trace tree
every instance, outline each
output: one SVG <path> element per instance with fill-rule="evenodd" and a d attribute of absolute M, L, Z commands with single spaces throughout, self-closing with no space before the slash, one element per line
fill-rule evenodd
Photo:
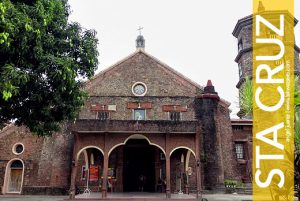
<path fill-rule="evenodd" d="M 73 120 L 77 115 L 79 110 L 83 104 L 86 96 L 85 92 L 81 90 L 82 82 L 79 78 L 89 78 L 93 75 L 98 63 L 97 55 L 98 57 L 96 32 L 92 30 L 85 30 L 77 23 L 68 22 L 68 17 L 70 13 L 70 8 L 66 0 L 2 0 L 0 3 L 0 125 L 13 121 L 18 125 L 25 125 L 33 132 L 39 135 L 51 135 L 53 132 L 58 131 L 61 123 L 67 120 Z"/>
<path fill-rule="evenodd" d="M 295 110 L 294 135 L 294 145 L 295 143 L 294 150 L 294 175 L 295 179 L 294 180 L 298 187 L 298 200 L 300 200 L 300 115 L 300 110 L 299 112 L 300 106 L 300 91 L 299 76 L 297 75 L 294 80 L 294 106 Z M 253 111 L 253 97 L 252 80 L 248 77 L 246 77 L 240 92 L 240 100 L 241 98 L 240 107 L 241 109 L 239 113 L 245 116 L 252 117 Z M 290 157 L 291 161 L 293 156 Z"/>
<path fill-rule="evenodd" d="M 250 78 L 248 77 L 246 77 L 244 82 L 242 86 L 241 85 L 240 98 L 240 110 L 239 115 L 246 117 L 252 117 L 253 109 L 252 85 L 252 82 Z"/>

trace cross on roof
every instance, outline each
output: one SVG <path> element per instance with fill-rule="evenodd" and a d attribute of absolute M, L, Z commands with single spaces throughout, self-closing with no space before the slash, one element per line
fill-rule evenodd
<path fill-rule="evenodd" d="M 139 33 L 141 36 L 141 32 L 143 28 L 143 27 L 139 26 L 140 27 L 136 30 L 140 32 Z"/>

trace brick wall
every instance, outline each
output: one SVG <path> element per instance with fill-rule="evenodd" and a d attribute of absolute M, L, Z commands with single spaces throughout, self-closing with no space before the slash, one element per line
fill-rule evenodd
<path fill-rule="evenodd" d="M 241 178 L 240 173 L 238 169 L 237 159 L 236 159 L 234 143 L 233 139 L 231 122 L 229 114 L 229 110 L 228 107 L 220 105 L 219 103 L 217 113 L 215 120 L 216 124 L 216 129 L 217 135 L 219 139 L 220 144 L 220 152 L 222 161 L 222 165 L 224 173 L 223 179 L 234 179 L 240 181 L 241 181 Z"/>
<path fill-rule="evenodd" d="M 22 192 L 24 194 L 60 194 L 64 193 L 69 185 L 70 175 L 70 159 L 72 156 L 72 135 L 66 135 L 62 133 L 54 135 L 53 137 L 48 137 L 44 138 L 35 136 L 23 127 L 17 127 L 13 126 L 13 128 L 6 132 L 6 131 L 1 132 L 0 137 L 0 186 L 3 187 L 6 167 L 10 160 L 16 158 L 21 159 L 24 163 L 24 178 Z M 15 143 L 22 143 L 24 146 L 24 151 L 21 155 L 16 155 L 12 152 L 12 148 Z"/>
<path fill-rule="evenodd" d="M 187 106 L 187 112 L 182 112 L 182 120 L 186 121 L 190 120 L 194 120 L 194 116 L 193 103 L 194 97 L 147 97 L 149 96 L 143 97 L 135 97 L 131 96 L 127 97 L 122 97 L 118 96 L 116 97 L 90 97 L 86 102 L 84 106 L 79 115 L 79 119 L 96 119 L 96 112 L 91 111 L 90 108 L 92 104 L 111 105 L 116 105 L 116 111 L 110 112 L 110 119 L 115 120 L 133 120 L 133 113 L 132 109 L 127 109 L 127 103 L 136 102 L 148 102 L 152 103 L 152 108 L 146 110 L 146 120 L 168 120 L 168 113 L 163 111 L 163 105 L 176 105 Z"/>
<path fill-rule="evenodd" d="M 132 85 L 136 82 L 142 82 L 146 84 L 148 91 L 146 96 L 188 96 L 192 97 L 196 95 L 199 90 L 197 87 L 176 74 L 163 64 L 154 59 L 149 55 L 141 51 L 136 53 L 122 62 L 95 77 L 94 81 L 89 82 L 86 84 L 86 88 L 90 96 L 133 96 L 132 91 L 131 93 Z"/>

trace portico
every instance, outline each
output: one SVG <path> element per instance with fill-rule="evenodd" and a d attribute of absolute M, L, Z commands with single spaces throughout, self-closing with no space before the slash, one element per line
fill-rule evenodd
<path fill-rule="evenodd" d="M 97 182 L 92 186 L 88 186 L 93 192 L 100 192 L 98 199 L 105 199 L 116 193 L 116 195 L 124 195 L 125 191 L 129 195 L 149 195 L 165 193 L 165 198 L 171 198 L 172 193 L 182 193 L 189 194 L 191 190 L 197 196 L 201 187 L 200 175 L 199 144 L 200 129 L 195 121 L 184 121 L 171 124 L 164 121 L 110 121 L 104 122 L 89 120 L 79 120 L 73 125 L 72 130 L 75 136 L 72 172 L 71 185 L 71 199 L 75 199 L 75 188 L 80 182 L 82 175 L 78 175 L 82 169 L 82 163 L 86 167 L 97 166 L 99 170 Z M 145 178 L 144 184 L 139 180 L 142 174 Z M 91 170 L 89 169 L 89 177 L 84 178 L 90 180 Z M 89 150 L 83 155 L 85 149 Z M 86 184 L 82 187 L 87 188 Z M 95 188 L 98 184 L 99 188 Z"/>

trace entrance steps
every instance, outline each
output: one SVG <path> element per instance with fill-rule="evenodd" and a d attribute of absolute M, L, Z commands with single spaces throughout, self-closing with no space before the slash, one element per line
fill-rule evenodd
<path fill-rule="evenodd" d="M 94 201 L 98 200 L 107 201 L 166 201 L 164 200 L 173 201 L 180 201 L 178 200 L 187 201 L 198 201 L 195 195 L 182 194 L 182 195 L 177 194 L 173 194 L 172 193 L 171 198 L 166 198 L 166 194 L 162 193 L 154 193 L 139 192 L 135 193 L 108 193 L 108 194 L 107 198 L 102 198 L 101 193 L 92 193 L 88 195 L 83 194 L 75 196 L 75 201 Z"/>

